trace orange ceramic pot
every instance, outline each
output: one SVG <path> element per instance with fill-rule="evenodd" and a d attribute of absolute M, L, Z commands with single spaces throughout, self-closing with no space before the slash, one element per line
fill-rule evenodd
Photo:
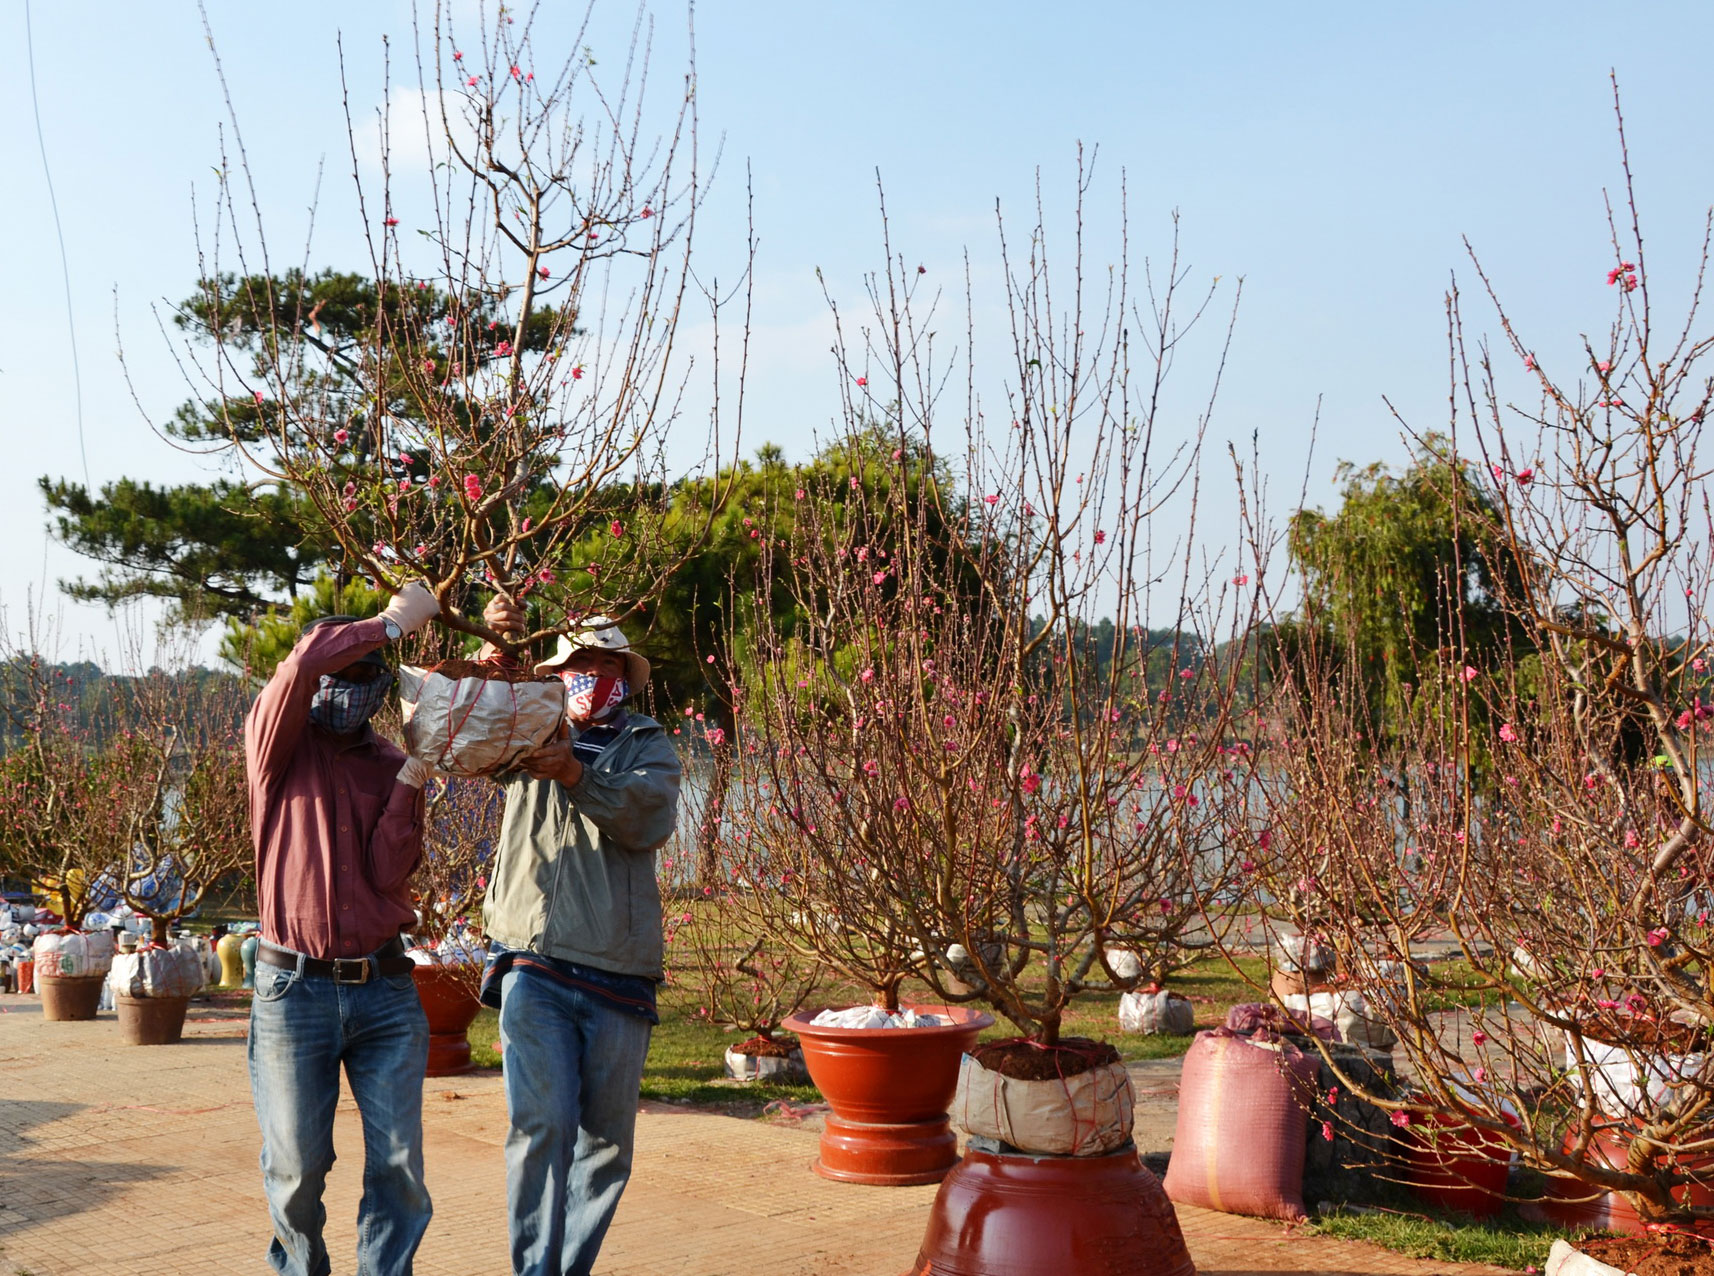
<path fill-rule="evenodd" d="M 1194 1276 L 1195 1270 L 1172 1206 L 1158 1180 L 1141 1163 L 1133 1145 L 1106 1156 L 1073 1157 L 996 1154 L 967 1149 L 962 1161 L 947 1175 L 936 1196 L 921 1250 L 908 1276 L 1063 1276 L 1070 1273 L 1099 1273 L 1103 1276 Z"/>
<path fill-rule="evenodd" d="M 900 1187 L 940 1181 L 957 1161 L 956 1141 L 946 1115 L 955 1093 L 960 1059 L 974 1044 L 979 1033 L 994 1022 L 990 1015 L 962 1007 L 929 1005 L 911 1009 L 952 1021 L 939 1027 L 902 1029 L 845 1029 L 813 1025 L 811 1011 L 791 1016 L 781 1026 L 798 1036 L 809 1074 L 832 1108 L 822 1135 L 815 1172 L 833 1180 Z"/>
<path fill-rule="evenodd" d="M 476 990 L 463 970 L 439 965 L 417 964 L 413 971 L 417 990 L 429 1023 L 430 1041 L 426 1076 L 457 1075 L 470 1070 L 473 1066 L 467 1031 L 480 1009 Z"/>

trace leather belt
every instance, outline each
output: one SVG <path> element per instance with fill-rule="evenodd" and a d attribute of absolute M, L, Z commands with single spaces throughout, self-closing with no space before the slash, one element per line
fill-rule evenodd
<path fill-rule="evenodd" d="M 301 970 L 303 974 L 331 978 L 335 983 L 354 985 L 366 983 L 372 976 L 393 976 L 411 974 L 416 963 L 404 954 L 403 942 L 395 938 L 374 953 L 362 957 L 346 959 L 321 959 L 299 954 L 264 941 L 258 945 L 257 961 L 282 969 Z"/>

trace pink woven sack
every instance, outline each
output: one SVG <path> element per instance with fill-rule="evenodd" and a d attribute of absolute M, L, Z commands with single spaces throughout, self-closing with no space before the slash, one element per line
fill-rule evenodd
<path fill-rule="evenodd" d="M 1316 1059 L 1285 1041 L 1254 1042 L 1221 1028 L 1200 1033 L 1185 1056 L 1181 1076 L 1176 1133 L 1164 1186 L 1173 1202 L 1233 1213 L 1295 1221 L 1306 1217 L 1302 1196 L 1307 1104 L 1318 1072 Z"/>

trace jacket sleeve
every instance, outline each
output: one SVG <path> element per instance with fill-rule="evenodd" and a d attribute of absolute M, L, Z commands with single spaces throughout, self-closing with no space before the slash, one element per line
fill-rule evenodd
<path fill-rule="evenodd" d="M 271 784 L 284 772 L 309 721 L 309 709 L 324 674 L 331 674 L 388 642 L 386 629 L 379 617 L 347 624 L 318 626 L 300 639 L 261 691 L 246 720 L 246 760 L 252 786 Z"/>
<path fill-rule="evenodd" d="M 365 868 L 371 885 L 380 893 L 391 896 L 401 892 L 421 861 L 425 802 L 422 790 L 395 783 L 386 806 L 369 839 Z"/>
<path fill-rule="evenodd" d="M 626 769 L 606 774 L 586 765 L 577 784 L 567 790 L 581 815 L 588 817 L 613 845 L 624 851 L 650 852 L 667 841 L 675 830 L 681 773 L 680 758 L 662 731 L 657 728 L 641 733 L 641 748 Z"/>

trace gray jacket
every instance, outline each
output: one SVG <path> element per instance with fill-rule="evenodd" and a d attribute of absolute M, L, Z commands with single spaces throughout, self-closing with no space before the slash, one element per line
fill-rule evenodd
<path fill-rule="evenodd" d="M 661 725 L 647 716 L 629 715 L 619 734 L 583 772 L 576 787 L 520 776 L 506 785 L 506 805 L 484 911 L 485 932 L 499 943 L 614 973 L 662 979 L 662 904 L 655 875 L 655 849 L 669 839 L 675 827 L 681 767 L 678 755 Z"/>

